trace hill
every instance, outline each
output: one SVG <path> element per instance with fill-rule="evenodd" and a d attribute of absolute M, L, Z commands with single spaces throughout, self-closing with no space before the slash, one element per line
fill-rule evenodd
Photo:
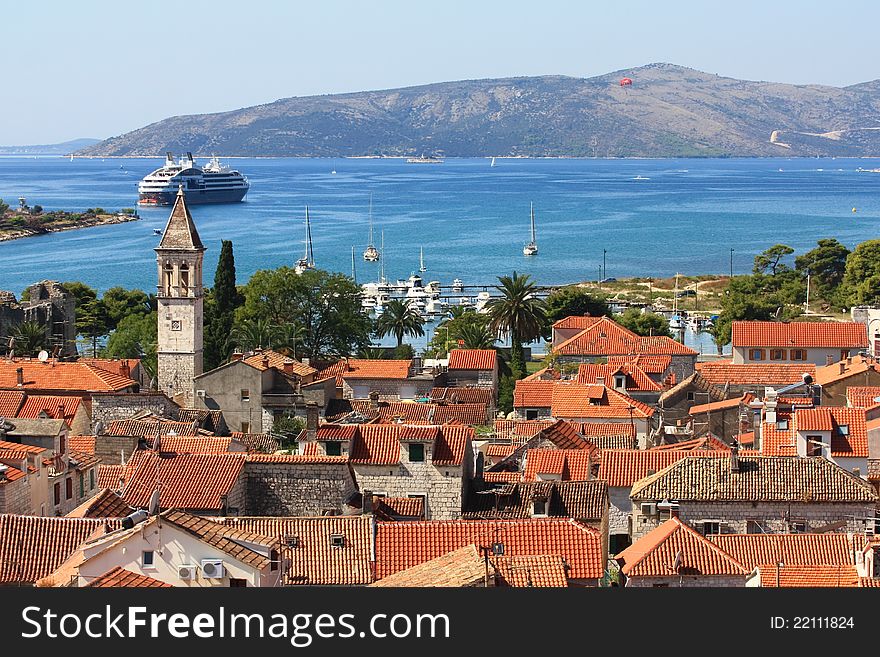
<path fill-rule="evenodd" d="M 102 142 L 98 139 L 82 138 L 56 144 L 12 146 L 0 146 L 0 155 L 66 155 Z"/>
<path fill-rule="evenodd" d="M 493 155 L 626 157 L 880 155 L 880 80 L 843 88 L 737 80 L 670 64 L 652 64 L 587 79 L 557 76 L 460 81 L 389 90 L 293 98 L 223 113 L 172 117 L 83 149 L 80 153 L 98 156 L 121 155 L 158 156 L 166 151 L 247 156 L 314 156 L 417 155 L 423 153 L 462 157 Z M 620 87 L 619 79 L 625 76 L 633 79 L 632 86 Z"/>

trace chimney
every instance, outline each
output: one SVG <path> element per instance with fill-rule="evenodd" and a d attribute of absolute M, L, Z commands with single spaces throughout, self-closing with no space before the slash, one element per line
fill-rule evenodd
<path fill-rule="evenodd" d="M 318 403 L 311 401 L 306 403 L 306 441 L 310 442 L 315 441 L 318 427 L 319 412 Z"/>
<path fill-rule="evenodd" d="M 17 386 L 22 387 L 24 383 L 23 371 L 23 367 L 18 367 L 17 369 L 16 367 Z"/>
<path fill-rule="evenodd" d="M 734 439 L 731 444 L 730 463 L 730 468 L 731 472 L 740 472 L 739 451 L 739 445 L 738 440 Z"/>
<path fill-rule="evenodd" d="M 230 360 L 230 362 L 234 361 L 238 361 L 242 360 L 243 356 L 243 354 L 240 350 L 236 349 L 232 354 Z"/>
<path fill-rule="evenodd" d="M 680 508 L 678 504 L 674 504 L 670 505 L 670 517 L 673 518 L 679 518 L 680 516 Z"/>
<path fill-rule="evenodd" d="M 839 361 L 839 374 L 842 375 L 845 373 L 847 363 L 843 361 Z"/>
<path fill-rule="evenodd" d="M 603 376 L 597 376 L 596 381 L 596 385 L 603 386 L 605 385 L 605 377 Z"/>
<path fill-rule="evenodd" d="M 362 492 L 362 512 L 365 514 L 369 514 L 373 512 L 374 506 L 374 497 L 372 491 L 366 490 Z"/>
<path fill-rule="evenodd" d="M 268 369 L 269 367 L 269 360 L 268 356 L 264 355 L 261 361 L 262 367 L 264 369 Z"/>
<path fill-rule="evenodd" d="M 301 363 L 304 365 L 309 366 L 310 364 L 310 358 L 306 357 L 304 357 L 301 359 Z"/>
<path fill-rule="evenodd" d="M 379 404 L 379 392 L 374 390 L 369 393 L 370 409 L 375 411 L 378 410 Z"/>
<path fill-rule="evenodd" d="M 846 363 L 847 365 L 851 365 L 852 363 L 852 358 L 853 357 L 849 356 L 846 359 Z"/>
<path fill-rule="evenodd" d="M 64 419 L 65 417 L 65 412 L 63 403 L 59 403 L 56 411 L 57 415 L 56 415 L 55 419 Z"/>
<path fill-rule="evenodd" d="M 834 356 L 831 354 L 827 354 L 825 360 L 826 367 L 827 366 L 829 366 L 833 364 L 834 360 Z"/>
<path fill-rule="evenodd" d="M 417 374 L 421 373 L 423 366 L 422 356 L 415 355 L 412 360 L 411 366 L 414 373 Z"/>
<path fill-rule="evenodd" d="M 765 389 L 764 410 L 764 422 L 771 424 L 775 424 L 777 420 L 776 414 L 777 404 L 777 394 L 775 390 L 771 388 Z"/>
<path fill-rule="evenodd" d="M 122 361 L 120 365 L 120 373 L 123 377 L 127 378 L 131 378 L 131 369 L 127 361 Z"/>
<path fill-rule="evenodd" d="M 282 366 L 284 374 L 291 376 L 293 375 L 293 362 L 289 359 L 285 359 Z"/>

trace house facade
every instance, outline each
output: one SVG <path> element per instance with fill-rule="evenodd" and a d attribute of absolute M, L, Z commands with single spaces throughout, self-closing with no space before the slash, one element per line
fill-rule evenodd
<path fill-rule="evenodd" d="M 734 364 L 771 362 L 782 363 L 808 363 L 818 366 L 828 365 L 853 356 L 868 348 L 866 325 L 858 322 L 779 322 L 757 321 L 734 321 L 732 327 L 732 351 Z"/>

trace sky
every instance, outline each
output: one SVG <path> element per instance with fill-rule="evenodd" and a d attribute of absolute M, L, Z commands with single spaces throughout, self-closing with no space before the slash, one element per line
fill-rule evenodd
<path fill-rule="evenodd" d="M 174 115 L 226 111 L 288 97 L 390 88 L 453 80 L 554 74 L 588 77 L 656 62 L 668 62 L 730 77 L 802 84 L 847 85 L 880 78 L 880 60 L 873 51 L 880 2 L 858 0 L 835 2 L 774 0 L 734 2 L 631 0 L 625 2 L 486 0 L 383 1 L 211 0 L 132 2 L 33 0 L 4 4 L 0 40 L 4 98 L 0 104 L 0 145 L 50 144 L 80 137 L 108 138 Z"/>

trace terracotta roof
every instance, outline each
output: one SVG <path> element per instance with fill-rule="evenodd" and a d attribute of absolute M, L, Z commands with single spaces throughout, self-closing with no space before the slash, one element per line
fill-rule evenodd
<path fill-rule="evenodd" d="M 880 578 L 876 577 L 859 577 L 859 587 L 868 588 L 880 588 Z"/>
<path fill-rule="evenodd" d="M 588 450 L 592 447 L 591 443 L 583 438 L 578 431 L 578 423 L 570 423 L 564 420 L 559 420 L 550 426 L 542 430 L 542 438 L 550 441 L 560 449 L 567 449 Z"/>
<path fill-rule="evenodd" d="M 213 432 L 218 433 L 223 424 L 222 410 L 196 409 L 181 408 L 178 412 L 178 420 L 182 422 L 187 422 L 191 424 L 194 420 L 198 422 L 200 426 Z"/>
<path fill-rule="evenodd" d="M 162 249 L 176 250 L 180 249 L 205 251 L 205 247 L 202 243 L 185 200 L 184 192 L 180 188 L 177 195 L 157 250 Z"/>
<path fill-rule="evenodd" d="M 176 436 L 164 435 L 160 442 L 160 450 L 164 453 L 193 454 L 221 454 L 230 452 L 232 438 L 228 437 L 198 436 L 200 437 L 186 436 Z"/>
<path fill-rule="evenodd" d="M 81 471 L 97 466 L 101 463 L 101 459 L 92 454 L 78 452 L 72 449 L 68 449 L 69 465 L 76 468 Z"/>
<path fill-rule="evenodd" d="M 581 435 L 590 442 L 595 443 L 597 439 L 619 437 L 625 437 L 629 439 L 635 439 L 636 435 L 636 430 L 633 424 L 627 423 L 591 422 L 572 422 L 568 421 L 578 432 Z"/>
<path fill-rule="evenodd" d="M 561 382 L 555 384 L 552 393 L 551 415 L 556 418 L 621 418 L 626 419 L 651 417 L 655 411 L 652 407 L 608 387 L 596 386 L 586 386 Z"/>
<path fill-rule="evenodd" d="M 94 533 L 103 533 L 106 521 L 102 519 L 0 515 L 0 584 L 33 583 L 51 573 L 76 550 L 81 543 Z M 110 527 L 118 527 L 118 521 L 114 521 Z"/>
<path fill-rule="evenodd" d="M 601 480 L 593 479 L 588 481 L 546 481 L 530 482 L 512 481 L 489 492 L 480 492 L 469 496 L 463 515 L 464 519 L 495 519 L 528 518 L 532 516 L 534 509 L 533 504 L 536 499 L 543 499 L 547 501 L 546 516 L 572 518 L 584 522 L 599 523 L 609 511 L 609 500 L 607 483 Z M 491 484 L 485 475 L 502 473 L 484 473 L 484 481 Z"/>
<path fill-rule="evenodd" d="M 732 346 L 737 347 L 792 347 L 849 348 L 864 348 L 868 346 L 866 325 L 858 322 L 780 322 L 758 321 L 733 321 L 732 326 Z"/>
<path fill-rule="evenodd" d="M 16 481 L 26 476 L 21 462 L 27 458 L 27 452 L 11 452 L 0 450 L 0 464 L 7 466 L 3 472 L 3 476 L 0 480 L 0 486 Z M 31 466 L 26 466 L 27 472 L 35 472 L 35 468 Z"/>
<path fill-rule="evenodd" d="M 0 364 L 0 388 L 18 389 L 16 369 L 22 368 L 24 383 L 22 387 L 25 391 L 34 390 L 85 392 L 109 392 L 120 391 L 139 386 L 137 382 L 127 377 L 123 377 L 87 363 L 50 360 L 44 363 L 34 359 L 1 359 Z"/>
<path fill-rule="evenodd" d="M 785 563 L 782 567 L 772 564 L 758 565 L 762 587 L 807 587 L 811 588 L 822 587 L 856 587 L 860 585 L 860 580 L 856 567 L 850 564 L 832 565 L 792 565 Z"/>
<path fill-rule="evenodd" d="M 713 452 L 699 452 L 691 450 L 663 450 L 609 449 L 602 451 L 597 478 L 607 480 L 609 487 L 630 487 L 636 482 L 647 476 L 652 472 L 658 472 L 678 461 L 689 456 L 700 453 L 712 456 Z M 726 456 L 720 452 L 714 452 L 718 456 Z"/>
<path fill-rule="evenodd" d="M 144 575 L 134 573 L 119 566 L 116 566 L 106 573 L 86 584 L 85 587 L 101 588 L 171 588 L 170 584 L 155 579 Z"/>
<path fill-rule="evenodd" d="M 538 481 L 538 475 L 559 475 L 564 481 L 585 481 L 589 479 L 591 462 L 589 451 L 582 449 L 529 449 L 526 453 L 526 462 L 523 481 Z"/>
<path fill-rule="evenodd" d="M 423 519 L 425 515 L 424 502 L 424 498 L 420 497 L 382 497 L 378 499 L 378 505 L 374 506 L 374 512 L 383 519 L 392 520 L 400 518 L 412 518 Z"/>
<path fill-rule="evenodd" d="M 120 478 L 124 479 L 126 475 L 126 466 L 115 464 L 100 464 L 98 467 L 98 479 L 97 483 L 100 488 L 105 488 L 116 491 L 120 489 Z"/>
<path fill-rule="evenodd" d="M 108 488 L 102 488 L 92 497 L 68 513 L 66 517 L 77 518 L 121 518 L 126 516 L 131 513 L 133 509 L 118 495 Z"/>
<path fill-rule="evenodd" d="M 750 570 L 762 564 L 782 562 L 789 566 L 817 564 L 831 564 L 848 565 L 853 562 L 847 534 L 828 532 L 819 534 L 812 533 L 790 534 L 722 534 L 708 536 L 709 540 L 725 551 Z"/>
<path fill-rule="evenodd" d="M 740 472 L 731 472 L 730 459 L 713 456 L 698 456 L 692 453 L 653 475 L 645 478 L 633 485 L 631 499 L 665 499 L 710 501 L 797 502 L 856 502 L 874 504 L 879 499 L 870 484 L 831 462 L 821 458 L 795 458 L 783 456 L 739 456 Z"/>
<path fill-rule="evenodd" d="M 424 426 L 417 426 L 402 424 L 360 424 L 353 435 L 350 452 L 350 459 L 353 464 L 392 465 L 400 463 L 401 441 L 419 438 L 434 445 L 432 461 L 433 465 L 461 465 L 464 459 L 466 442 L 474 436 L 474 429 L 462 425 Z"/>
<path fill-rule="evenodd" d="M 0 390 L 0 417 L 6 418 L 15 417 L 25 398 L 24 392 L 16 390 Z"/>
<path fill-rule="evenodd" d="M 584 315 L 586 316 L 569 316 L 555 322 L 551 327 L 555 329 L 585 329 L 602 320 L 603 317 Z"/>
<path fill-rule="evenodd" d="M 794 415 L 794 425 L 797 431 L 831 431 L 831 456 L 835 458 L 846 457 L 868 457 L 868 443 L 864 409 L 859 409 L 840 407 L 823 407 L 812 409 L 798 409 Z M 840 431 L 843 426 L 848 427 L 848 433 L 845 435 Z"/>
<path fill-rule="evenodd" d="M 368 516 L 329 516 L 325 517 L 233 517 L 215 518 L 216 523 L 280 540 L 282 557 L 291 565 L 285 575 L 286 583 L 296 585 L 340 585 L 349 586 L 366 584 L 372 581 L 372 519 Z M 341 545 L 333 545 L 332 536 L 342 536 Z"/>
<path fill-rule="evenodd" d="M 513 587 L 539 587 L 544 588 L 568 586 L 566 562 L 560 555 L 521 555 L 512 557 L 502 556 L 492 558 L 496 573 L 502 584 Z"/>
<path fill-rule="evenodd" d="M 729 361 L 711 361 L 698 364 L 698 370 L 701 377 L 711 384 L 722 385 L 728 383 L 735 385 L 778 386 L 801 382 L 803 372 L 815 377 L 816 366 L 812 363 L 790 364 L 757 363 L 739 364 L 733 364 Z"/>
<path fill-rule="evenodd" d="M 248 452 L 273 453 L 279 450 L 280 446 L 278 440 L 269 434 L 258 433 L 260 434 L 236 432 L 229 433 L 232 439 L 244 445 Z"/>
<path fill-rule="evenodd" d="M 717 451 L 730 452 L 730 446 L 726 443 L 713 435 L 708 434 L 698 438 L 672 443 L 658 445 L 648 448 L 653 451 L 666 451 L 675 450 L 679 451 L 702 450 L 713 450 Z M 742 444 L 742 434 L 739 438 Z"/>
<path fill-rule="evenodd" d="M 551 408 L 553 393 L 557 382 L 552 380 L 537 380 L 531 381 L 519 380 L 515 382 L 514 399 L 513 407 L 544 408 Z"/>
<path fill-rule="evenodd" d="M 524 555 L 551 554 L 561 556 L 570 566 L 569 579 L 600 579 L 606 569 L 603 558 L 601 533 L 570 519 L 549 519 L 469 521 L 460 520 L 409 522 L 378 522 L 376 533 L 376 577 L 380 579 L 470 544 L 487 545 L 497 542 L 504 543 L 504 556 L 510 557 Z"/>
<path fill-rule="evenodd" d="M 872 360 L 861 357 L 853 357 L 829 365 L 818 367 L 816 369 L 815 381 L 820 385 L 825 386 L 837 381 L 847 379 L 853 376 L 862 375 L 866 375 L 870 372 L 877 371 L 877 366 Z"/>
<path fill-rule="evenodd" d="M 483 473 L 483 478 L 486 483 L 512 483 L 519 482 L 522 478 L 522 473 L 518 472 L 488 471 Z"/>
<path fill-rule="evenodd" d="M 401 418 L 405 423 L 444 424 L 452 422 L 470 425 L 486 425 L 488 413 L 486 404 L 478 403 L 441 405 L 421 402 L 393 401 L 380 404 L 378 416 L 384 421 L 394 421 Z"/>
<path fill-rule="evenodd" d="M 495 419 L 493 425 L 497 438 L 510 439 L 516 442 L 522 442 L 531 438 L 544 429 L 554 424 L 555 420 L 550 419 L 540 420 L 517 420 Z"/>
<path fill-rule="evenodd" d="M 404 379 L 408 378 L 411 365 L 411 360 L 376 360 L 348 359 L 347 368 L 342 375 L 342 379 Z"/>
<path fill-rule="evenodd" d="M 494 370 L 496 367 L 497 352 L 493 349 L 452 349 L 449 354 L 447 370 Z"/>
<path fill-rule="evenodd" d="M 849 386 L 846 390 L 847 398 L 850 406 L 854 408 L 867 408 L 875 406 L 880 402 L 880 386 Z"/>
<path fill-rule="evenodd" d="M 158 431 L 163 437 L 172 431 L 179 436 L 189 436 L 204 435 L 208 433 L 198 427 L 194 427 L 192 422 L 181 422 L 163 418 L 152 417 L 148 419 L 139 419 L 117 420 L 111 421 L 106 430 L 106 435 L 118 436 L 155 437 Z"/>
<path fill-rule="evenodd" d="M 698 356 L 697 352 L 674 339 L 667 336 L 640 336 L 637 348 L 637 353 L 651 355 L 679 355 Z"/>
<path fill-rule="evenodd" d="M 557 380 L 561 379 L 561 373 L 551 367 L 546 367 L 536 371 L 520 380 L 528 381 L 539 380 Z"/>
<path fill-rule="evenodd" d="M 743 564 L 677 518 L 671 518 L 646 534 L 615 557 L 621 565 L 621 571 L 628 577 L 658 577 L 748 575 L 748 570 Z M 680 563 L 676 569 L 676 561 Z"/>
<path fill-rule="evenodd" d="M 650 378 L 643 370 L 636 366 L 628 364 L 619 365 L 601 364 L 580 364 L 576 381 L 584 385 L 597 384 L 600 376 L 603 380 L 605 385 L 616 388 L 614 377 L 619 374 L 625 377 L 625 386 L 626 391 L 649 392 L 655 392 L 660 390 L 661 386 Z"/>
<path fill-rule="evenodd" d="M 81 357 L 78 362 L 87 363 L 111 373 L 127 378 L 131 378 L 131 373 L 141 364 L 141 360 L 136 358 L 118 359 L 94 358 Z"/>
<path fill-rule="evenodd" d="M 777 423 L 771 423 L 763 422 L 761 426 L 761 435 L 760 450 L 762 454 L 770 456 L 797 456 L 797 441 L 790 414 L 785 414 L 781 413 L 777 415 Z M 788 421 L 788 429 L 780 429 L 780 422 Z"/>
<path fill-rule="evenodd" d="M 336 378 L 336 387 L 343 387 L 343 374 L 348 370 L 348 359 L 341 359 L 319 371 L 316 376 L 316 380 L 324 380 L 328 378 Z"/>
<path fill-rule="evenodd" d="M 340 465 L 348 463 L 348 456 L 329 456 L 314 454 L 277 454 L 255 453 L 249 453 L 247 454 L 240 454 L 246 462 L 267 463 L 311 464 L 336 464 Z M 233 453 L 226 456 L 240 456 Z"/>
<path fill-rule="evenodd" d="M 493 390 L 486 388 L 462 387 L 436 387 L 431 390 L 429 396 L 434 403 L 459 404 L 474 403 L 478 404 L 489 405 L 493 403 Z"/>
<path fill-rule="evenodd" d="M 69 436 L 67 442 L 68 448 L 72 450 L 84 453 L 94 454 L 96 437 L 94 436 Z"/>
<path fill-rule="evenodd" d="M 561 355 L 598 356 L 634 356 L 638 354 L 657 355 L 697 355 L 697 352 L 666 336 L 639 336 L 605 316 L 591 323 L 576 335 L 554 346 L 554 352 Z"/>
<path fill-rule="evenodd" d="M 746 393 L 741 397 L 737 397 L 719 401 L 696 405 L 690 407 L 689 413 L 692 417 L 703 413 L 708 413 L 730 409 L 738 408 L 741 406 L 747 406 L 755 399 L 755 395 L 751 393 Z"/>
<path fill-rule="evenodd" d="M 516 446 L 511 444 L 492 443 L 485 446 L 484 452 L 487 457 L 498 457 L 505 458 L 511 454 L 516 450 Z"/>
<path fill-rule="evenodd" d="M 306 377 L 313 374 L 317 374 L 318 370 L 285 355 L 268 349 L 265 349 L 242 359 L 246 363 L 258 369 L 263 370 L 274 368 L 283 374 L 285 373 L 285 367 L 291 370 L 291 374 L 301 377 Z"/>
<path fill-rule="evenodd" d="M 369 586 L 380 587 L 468 587 L 483 586 L 487 573 L 484 561 L 475 544 L 469 544 L 440 556 L 399 571 L 375 582 Z M 491 579 L 494 575 L 494 567 L 490 565 L 487 574 Z"/>
<path fill-rule="evenodd" d="M 613 366 L 620 365 L 633 365 L 645 372 L 651 374 L 660 375 L 666 372 L 671 363 L 671 355 L 639 354 L 623 356 L 615 355 L 609 356 L 607 360 L 608 364 Z"/>
<path fill-rule="evenodd" d="M 163 511 L 160 517 L 164 520 L 173 524 L 204 542 L 224 552 L 240 562 L 260 569 L 264 568 L 270 564 L 270 558 L 246 545 L 260 545 L 270 548 L 279 548 L 277 536 L 267 536 L 239 527 L 217 522 L 176 509 Z"/>
<path fill-rule="evenodd" d="M 231 454 L 195 454 L 159 455 L 151 451 L 136 451 L 128 463 L 126 471 L 126 481 L 122 496 L 126 502 L 135 507 L 147 507 L 152 494 L 158 484 L 160 488 L 160 504 L 164 508 L 203 510 L 221 510 L 224 503 L 221 498 L 229 493 L 235 485 L 241 481 L 245 459 L 243 455 Z"/>

